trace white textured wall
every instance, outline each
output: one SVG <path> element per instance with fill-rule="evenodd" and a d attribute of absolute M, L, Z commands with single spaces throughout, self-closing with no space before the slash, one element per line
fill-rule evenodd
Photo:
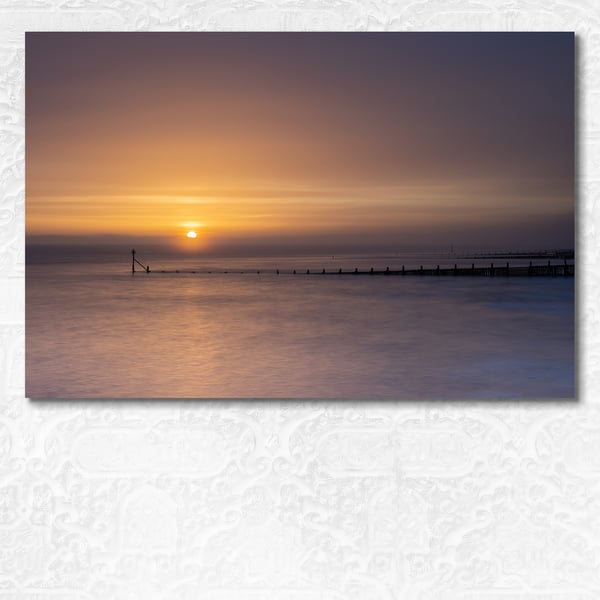
<path fill-rule="evenodd" d="M 472 599 L 567 600 L 600 598 L 600 346 L 598 332 L 600 169 L 600 4 L 595 0 L 532 0 L 528 2 L 476 0 L 392 2 L 353 0 L 221 1 L 57 0 L 1 0 L 0 11 L 0 599 L 268 599 L 297 600 Z M 578 235 L 579 401 L 567 404 L 537 402 L 524 404 L 319 402 L 30 402 L 24 398 L 24 30 L 198 30 L 204 29 L 303 30 L 574 30 L 578 37 L 579 136 Z"/>

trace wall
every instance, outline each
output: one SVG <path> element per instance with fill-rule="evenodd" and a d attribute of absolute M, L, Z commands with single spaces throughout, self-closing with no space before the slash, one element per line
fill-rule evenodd
<path fill-rule="evenodd" d="M 472 0 L 393 2 L 290 0 L 286 2 L 193 0 L 183 3 L 106 0 L 88 4 L 72 0 L 5 0 L 0 8 L 0 495 L 0 599 L 271 599 L 296 600 L 481 599 L 574 600 L 600 597 L 600 348 L 598 332 L 600 167 L 600 5 L 591 0 L 507 1 Z M 442 30 L 575 30 L 578 42 L 578 309 L 579 385 L 577 402 L 524 404 L 321 402 L 30 402 L 24 398 L 24 30 L 196 30 L 203 29 Z"/>

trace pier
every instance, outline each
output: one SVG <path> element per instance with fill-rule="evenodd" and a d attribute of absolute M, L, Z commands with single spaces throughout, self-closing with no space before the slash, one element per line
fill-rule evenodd
<path fill-rule="evenodd" d="M 500 263 L 492 262 L 488 265 L 484 265 L 472 263 L 466 265 L 457 263 L 450 267 L 437 265 L 433 266 L 427 266 L 421 265 L 417 268 L 403 266 L 399 269 L 391 269 L 387 267 L 380 269 L 371 268 L 361 270 L 357 267 L 348 271 L 341 268 L 330 270 L 324 269 L 294 269 L 286 270 L 280 268 L 262 271 L 266 274 L 299 276 L 304 275 L 316 277 L 321 276 L 383 276 L 452 277 L 457 276 L 480 277 L 553 277 L 562 276 L 572 277 L 575 273 L 575 265 L 565 260 L 553 263 L 549 260 L 543 264 L 534 264 L 531 260 L 528 265 L 519 264 L 511 266 L 509 261 Z M 150 271 L 149 266 L 144 265 L 134 257 L 136 252 L 132 250 L 132 274 L 136 274 L 135 265 L 141 266 L 144 273 L 177 274 L 239 274 L 252 273 L 260 275 L 261 270 L 252 269 L 244 271 L 236 269 L 218 270 L 195 270 L 183 269 Z"/>

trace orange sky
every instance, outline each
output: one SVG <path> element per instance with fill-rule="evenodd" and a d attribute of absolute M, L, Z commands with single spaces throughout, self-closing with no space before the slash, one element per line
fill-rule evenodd
<path fill-rule="evenodd" d="M 533 243 L 559 248 L 573 244 L 573 37 L 569 34 L 113 34 L 32 33 L 26 38 L 26 178 L 28 242 L 39 236 L 90 236 L 110 233 L 127 239 L 158 238 L 183 248 L 216 249 L 234 240 L 242 249 L 244 240 L 295 239 L 332 240 L 348 249 L 362 235 L 395 248 L 407 243 L 438 244 L 485 243 L 523 248 Z M 199 232 L 196 241 L 184 237 L 191 228 Z"/>

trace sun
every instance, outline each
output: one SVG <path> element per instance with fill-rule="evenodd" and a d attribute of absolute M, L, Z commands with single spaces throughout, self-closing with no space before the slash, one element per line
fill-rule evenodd
<path fill-rule="evenodd" d="M 186 235 L 188 238 L 193 239 L 197 238 L 197 233 L 194 231 L 188 231 Z"/>

